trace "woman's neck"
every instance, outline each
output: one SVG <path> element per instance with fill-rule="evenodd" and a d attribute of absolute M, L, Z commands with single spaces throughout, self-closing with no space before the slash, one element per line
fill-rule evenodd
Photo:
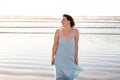
<path fill-rule="evenodd" d="M 70 27 L 66 27 L 68 26 L 62 28 L 67 31 L 73 29 Z"/>
<path fill-rule="evenodd" d="M 66 25 L 68 26 L 63 26 L 63 29 L 66 30 L 71 30 L 72 29 L 70 25 Z"/>

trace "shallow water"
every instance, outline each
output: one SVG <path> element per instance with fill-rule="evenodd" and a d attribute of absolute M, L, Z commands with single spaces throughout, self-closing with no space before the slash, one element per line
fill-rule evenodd
<path fill-rule="evenodd" d="M 51 55 L 51 51 L 53 40 L 53 34 L 6 34 L 0 34 L 0 49 L 1 47 L 0 54 L 0 75 L 9 75 L 14 76 L 12 75 L 25 76 L 40 76 L 54 78 L 54 75 L 53 66 L 50 65 Z M 80 73 L 79 77 L 77 77 L 77 80 L 119 80 L 120 69 L 120 63 L 119 65 L 120 59 L 120 47 L 119 49 L 120 43 L 119 44 L 120 39 L 120 35 L 82 35 L 80 36 L 79 49 L 79 64 L 84 67 L 84 71 Z"/>

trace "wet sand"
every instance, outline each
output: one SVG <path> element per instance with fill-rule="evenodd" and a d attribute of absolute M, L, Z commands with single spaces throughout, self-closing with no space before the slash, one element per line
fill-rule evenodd
<path fill-rule="evenodd" d="M 20 35 L 10 34 L 11 35 L 1 34 L 1 43 L 0 48 L 1 46 L 0 54 L 0 80 L 53 80 L 55 79 L 54 75 L 54 71 L 53 66 L 50 65 L 51 55 L 51 47 L 53 40 L 53 35 L 49 34 L 48 35 L 44 34 L 40 35 L 23 35 L 25 34 Z M 79 49 L 79 64 L 84 67 L 84 71 L 80 73 L 76 80 L 119 80 L 120 69 L 120 63 L 119 65 L 120 59 L 120 51 L 119 47 L 120 45 L 119 40 L 120 42 L 120 36 L 118 35 L 82 35 L 80 36 Z"/>
<path fill-rule="evenodd" d="M 0 80 L 55 80 L 52 78 L 46 77 L 42 77 L 30 76 L 16 76 L 4 75 L 0 75 Z"/>

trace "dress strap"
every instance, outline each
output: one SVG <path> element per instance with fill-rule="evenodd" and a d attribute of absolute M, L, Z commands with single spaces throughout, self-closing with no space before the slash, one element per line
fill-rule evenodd
<path fill-rule="evenodd" d="M 60 28 L 60 37 L 62 34 L 62 30 Z"/>

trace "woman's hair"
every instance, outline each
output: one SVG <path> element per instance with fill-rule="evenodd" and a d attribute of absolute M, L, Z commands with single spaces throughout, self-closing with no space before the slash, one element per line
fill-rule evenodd
<path fill-rule="evenodd" d="M 70 21 L 70 26 L 73 27 L 75 26 L 75 23 L 73 19 L 70 15 L 66 14 L 63 14 L 63 18 L 64 17 L 68 18 L 66 19 Z"/>

